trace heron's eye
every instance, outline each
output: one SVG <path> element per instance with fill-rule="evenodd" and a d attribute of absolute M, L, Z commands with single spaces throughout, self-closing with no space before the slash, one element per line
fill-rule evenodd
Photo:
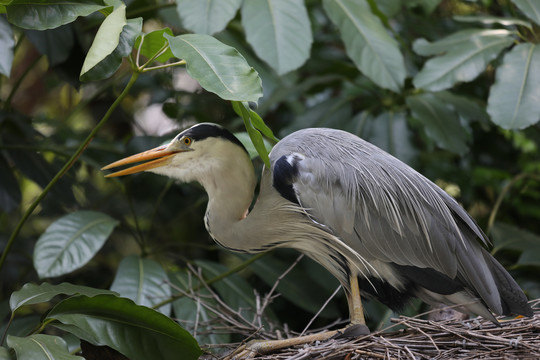
<path fill-rule="evenodd" d="M 193 140 L 189 137 L 185 137 L 180 141 L 182 141 L 184 145 L 189 146 L 191 145 L 192 141 Z"/>

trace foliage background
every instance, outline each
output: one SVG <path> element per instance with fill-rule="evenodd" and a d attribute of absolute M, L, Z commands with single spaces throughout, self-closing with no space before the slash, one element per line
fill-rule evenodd
<path fill-rule="evenodd" d="M 388 0 L 382 1 L 207 1 L 209 12 L 200 7 L 203 2 L 181 0 L 171 3 L 149 0 L 126 1 L 126 18 L 142 17 L 144 33 L 169 27 L 168 34 L 206 33 L 237 49 L 262 78 L 263 96 L 254 108 L 278 138 L 304 127 L 324 126 L 348 130 L 377 145 L 414 167 L 456 197 L 493 239 L 495 256 L 510 270 L 531 299 L 540 297 L 540 192 L 539 181 L 540 57 L 540 5 L 529 1 Z M 100 289 L 111 289 L 143 305 L 152 306 L 193 285 L 186 272 L 188 265 L 200 267 L 208 280 L 249 259 L 218 248 L 207 235 L 203 222 L 207 194 L 196 184 L 179 186 L 168 179 L 146 174 L 119 179 L 104 179 L 100 167 L 124 156 L 156 146 L 191 124 L 208 121 L 222 124 L 248 141 L 243 122 L 228 102 L 201 87 L 179 66 L 143 73 L 77 161 L 52 188 L 21 229 L 0 271 L 0 315 L 9 320 L 9 296 L 27 282 L 73 283 Z M 17 0 L 1 2 L 0 33 L 1 110 L 0 115 L 0 244 L 4 248 L 26 210 L 96 125 L 120 94 L 134 70 L 127 60 L 107 74 L 85 74 L 91 81 L 81 82 L 81 68 L 104 15 L 94 11 L 62 26 L 44 28 L 17 22 L 18 11 L 32 5 Z M 279 294 L 268 309 L 268 321 L 301 331 L 339 284 L 325 271 L 305 258 L 278 283 Z M 79 259 L 60 267 L 59 273 L 48 273 L 35 250 L 36 243 L 52 223 L 72 213 L 86 221 L 89 210 L 101 214 L 104 227 L 95 236 L 77 241 Z M 256 307 L 254 291 L 264 295 L 297 257 L 294 252 L 281 251 L 257 259 L 246 269 L 213 284 L 215 290 L 232 308 Z M 348 315 L 342 292 L 317 317 L 313 327 L 324 326 Z M 13 335 L 39 324 L 43 308 L 27 308 L 10 326 Z M 166 315 L 186 319 L 198 312 L 186 298 L 158 308 Z M 382 327 L 392 315 L 385 307 L 370 301 L 368 309 L 370 328 Z M 234 341 L 224 333 L 221 337 L 198 337 L 201 344 Z M 404 312 L 419 312 L 424 306 L 414 302 Z M 262 168 L 262 160 L 254 158 L 257 174 Z"/>

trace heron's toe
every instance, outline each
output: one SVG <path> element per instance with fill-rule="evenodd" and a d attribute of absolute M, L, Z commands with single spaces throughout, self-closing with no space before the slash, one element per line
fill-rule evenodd
<path fill-rule="evenodd" d="M 364 324 L 351 324 L 345 328 L 338 333 L 334 338 L 338 339 L 347 338 L 353 338 L 368 335 L 370 334 L 370 331 L 368 327 Z"/>
<path fill-rule="evenodd" d="M 263 340 L 252 340 L 239 347 L 230 354 L 226 356 L 224 360 L 236 360 L 251 359 L 260 354 L 265 352 L 260 349 L 264 344 L 268 342 Z"/>

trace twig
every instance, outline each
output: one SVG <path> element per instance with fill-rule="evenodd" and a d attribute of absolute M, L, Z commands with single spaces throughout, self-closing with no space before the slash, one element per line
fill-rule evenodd
<path fill-rule="evenodd" d="M 341 285 L 339 285 L 329 298 L 328 298 L 322 306 L 318 311 L 310 320 L 306 326 L 301 333 L 300 336 L 303 336 L 306 332 L 313 322 L 320 314 L 326 307 L 328 304 L 335 296 L 339 291 L 341 289 Z"/>

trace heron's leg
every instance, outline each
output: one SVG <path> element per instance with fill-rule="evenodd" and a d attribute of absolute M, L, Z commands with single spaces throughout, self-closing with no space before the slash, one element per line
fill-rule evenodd
<path fill-rule="evenodd" d="M 334 337 L 354 337 L 369 334 L 369 330 L 365 324 L 365 321 L 358 282 L 357 276 L 351 276 L 349 280 L 350 282 L 350 291 L 347 295 L 348 299 L 350 314 L 350 324 L 344 329 L 331 331 L 281 340 L 253 340 L 241 346 L 225 358 L 225 360 L 246 359 L 252 358 L 259 354 L 267 354 L 277 350 L 299 345 L 311 343 L 317 341 L 324 341 Z"/>
<path fill-rule="evenodd" d="M 358 279 L 356 275 L 352 275 L 349 277 L 350 291 L 348 294 L 348 300 L 350 316 L 350 321 L 351 325 L 361 324 L 366 325 L 365 321 L 363 307 L 361 300 L 360 290 L 358 283 Z"/>
<path fill-rule="evenodd" d="M 283 349 L 294 346 L 311 343 L 317 341 L 325 341 L 339 334 L 339 330 L 334 330 L 325 332 L 286 339 L 278 340 L 253 340 L 241 346 L 225 358 L 225 360 L 246 359 L 252 358 L 259 354 L 267 354 L 277 350 Z"/>

